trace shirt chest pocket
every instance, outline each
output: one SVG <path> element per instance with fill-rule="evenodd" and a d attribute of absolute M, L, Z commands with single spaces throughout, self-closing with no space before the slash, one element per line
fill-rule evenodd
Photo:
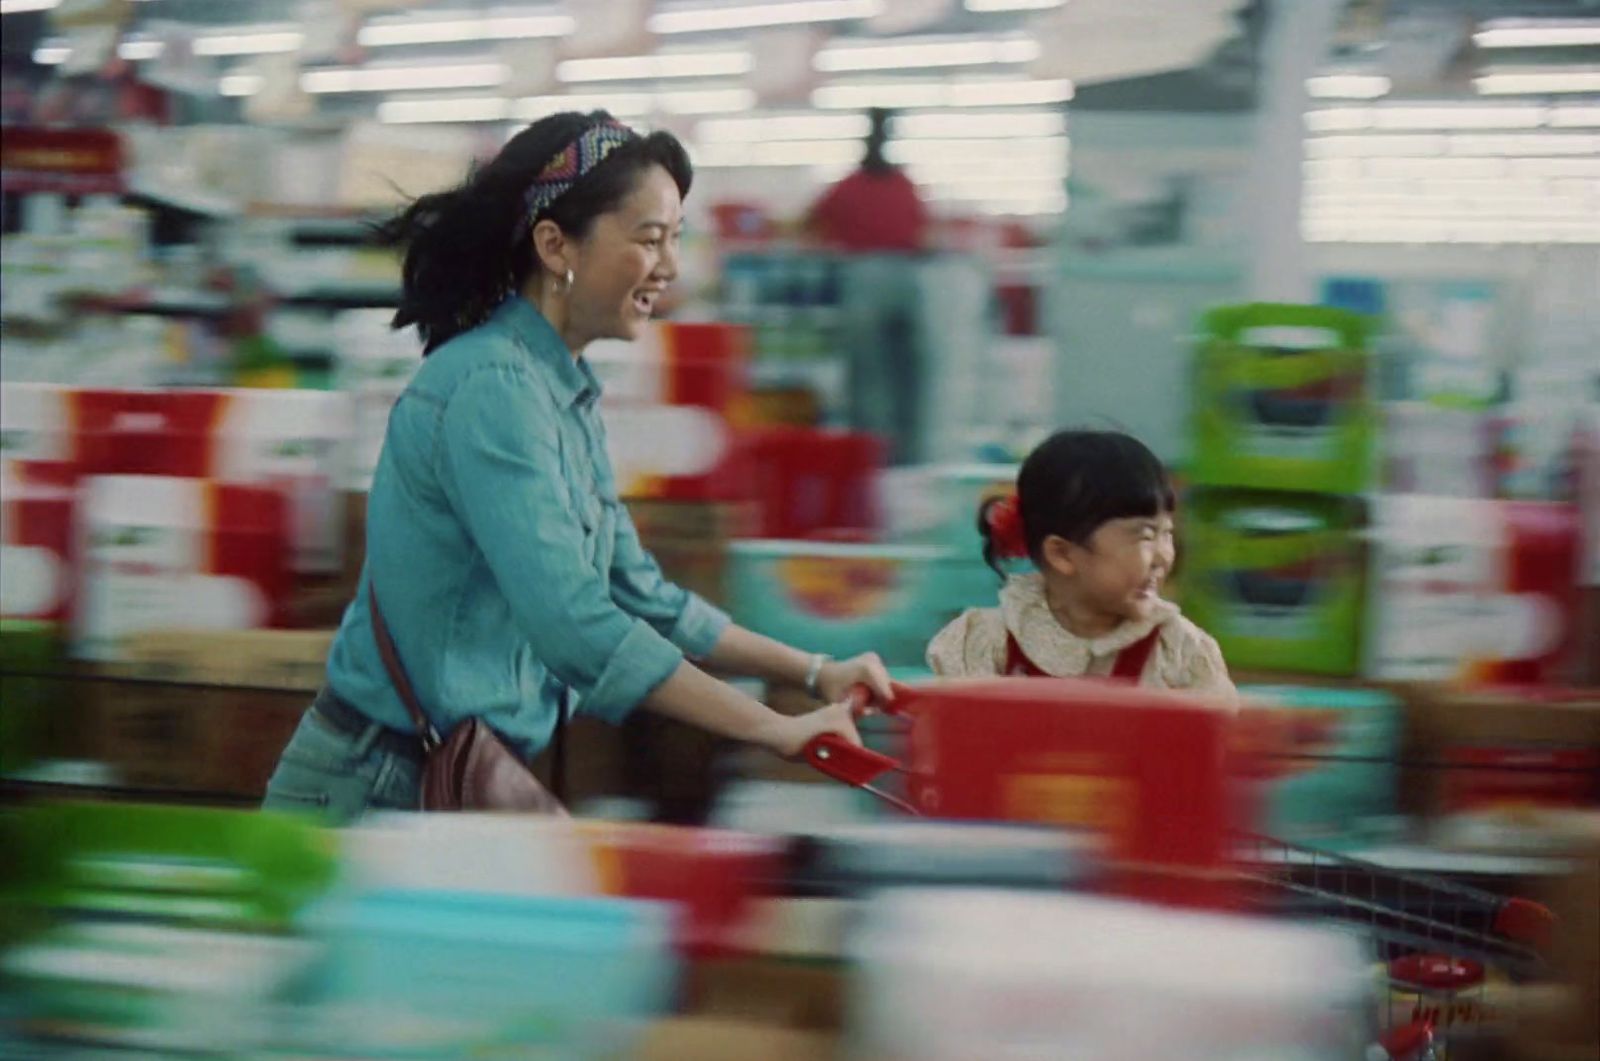
<path fill-rule="evenodd" d="M 582 533 L 584 560 L 598 570 L 609 568 L 612 516 L 592 476 L 581 469 L 575 469 L 568 482 L 571 505 Z"/>

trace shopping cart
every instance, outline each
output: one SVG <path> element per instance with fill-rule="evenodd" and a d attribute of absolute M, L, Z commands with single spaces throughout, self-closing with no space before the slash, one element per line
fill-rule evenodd
<path fill-rule="evenodd" d="M 1367 936 L 1377 955 L 1380 1035 L 1369 1057 L 1397 1061 L 1444 1059 L 1450 1039 L 1467 1039 L 1513 997 L 1516 985 L 1539 979 L 1553 915 L 1535 903 L 1274 839 L 1249 830 L 1250 802 L 1238 796 L 1260 772 L 1229 743 L 1233 716 L 1174 694 L 1098 682 L 1002 678 L 897 687 L 893 703 L 869 706 L 865 689 L 853 694 L 857 712 L 880 711 L 905 722 L 905 761 L 825 735 L 805 748 L 805 761 L 829 777 L 863 789 L 908 815 L 968 819 L 1018 819 L 1093 828 L 1104 834 L 1108 889 L 1124 896 L 1344 924 Z M 1050 769 L 1061 772 L 1056 790 L 1069 798 L 1038 801 Z M 901 779 L 900 792 L 884 787 L 890 777 Z"/>

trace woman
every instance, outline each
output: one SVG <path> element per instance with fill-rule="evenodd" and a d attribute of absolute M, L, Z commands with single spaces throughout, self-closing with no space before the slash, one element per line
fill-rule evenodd
<path fill-rule="evenodd" d="M 331 650 L 326 684 L 285 750 L 267 789 L 267 807 L 318 809 L 334 821 L 348 822 L 369 808 L 416 808 L 419 798 L 420 742 L 380 657 L 368 605 L 375 590 L 401 661 L 434 727 L 444 734 L 468 717 L 480 717 L 511 747 L 531 758 L 547 745 L 564 707 L 617 723 L 637 707 L 790 757 L 821 733 L 858 741 L 844 697 L 860 682 L 889 696 L 887 673 L 873 654 L 838 662 L 806 654 L 735 626 L 721 612 L 663 579 L 617 496 L 597 404 L 599 385 L 581 353 L 593 339 L 637 339 L 676 272 L 683 199 L 692 169 L 680 143 L 664 131 L 641 136 L 600 112 L 548 116 L 521 132 L 459 188 L 419 199 L 390 223 L 387 234 L 406 247 L 397 327 L 417 326 L 427 358 L 393 410 L 370 494 L 365 568 Z M 806 687 L 832 705 L 800 717 L 782 716 L 700 669 L 695 660 L 717 670 Z"/>

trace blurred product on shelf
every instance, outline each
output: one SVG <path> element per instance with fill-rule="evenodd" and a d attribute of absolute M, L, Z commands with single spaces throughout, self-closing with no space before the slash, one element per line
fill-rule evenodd
<path fill-rule="evenodd" d="M 1508 342 L 1505 291 L 1495 281 L 1479 279 L 1420 279 L 1390 280 L 1386 284 L 1392 335 L 1388 345 L 1394 395 L 1457 408 L 1486 408 L 1500 398 L 1503 385 L 1501 349 Z"/>
<path fill-rule="evenodd" d="M 1240 689 L 1247 713 L 1270 717 L 1247 732 L 1264 732 L 1274 740 L 1268 747 L 1252 749 L 1266 764 L 1262 802 L 1262 832 L 1287 841 L 1336 851 L 1383 839 L 1393 832 L 1399 811 L 1397 762 L 1402 746 L 1403 704 L 1392 695 L 1377 690 L 1304 686 L 1246 686 Z"/>
<path fill-rule="evenodd" d="M 1389 492 L 1465 498 L 1488 498 L 1496 495 L 1495 451 L 1497 430 L 1488 411 L 1476 408 L 1459 408 L 1414 401 L 1383 403 L 1383 489 Z"/>
<path fill-rule="evenodd" d="M 271 488 L 165 476 L 90 476 L 82 482 L 80 530 L 82 565 L 74 623 L 76 652 L 89 660 L 120 659 L 122 639 L 137 631 L 179 628 L 246 629 L 283 625 L 290 589 L 288 557 L 289 515 L 282 494 Z"/>
<path fill-rule="evenodd" d="M 1326 307 L 1293 305 L 1256 304 L 1215 308 L 1203 316 L 1202 336 L 1195 360 L 1193 478 L 1197 484 L 1353 495 L 1369 487 L 1376 435 L 1376 414 L 1369 388 L 1371 321 L 1358 315 Z"/>
<path fill-rule="evenodd" d="M 381 450 L 390 410 L 421 363 L 422 349 L 413 329 L 394 331 L 390 326 L 393 312 L 385 309 L 356 309 L 339 312 L 332 325 L 333 343 L 337 352 L 335 383 L 353 405 L 350 444 L 339 485 L 344 489 L 365 492 L 369 487 Z"/>
<path fill-rule="evenodd" d="M 866 651 L 877 651 L 889 666 L 918 666 L 931 636 L 964 609 L 986 603 L 983 599 L 955 600 L 948 574 L 955 558 L 950 551 L 932 546 L 813 541 L 743 540 L 731 544 L 728 603 L 734 620 L 747 628 L 788 643 L 804 645 L 840 659 Z"/>
<path fill-rule="evenodd" d="M 297 573 L 332 573 L 341 567 L 343 539 L 342 495 L 338 488 L 349 432 L 351 402 L 341 393 L 299 391 L 91 390 L 50 385 L 8 383 L 1 393 L 7 459 L 42 460 L 65 465 L 81 478 L 99 475 L 181 476 L 211 478 L 235 484 L 260 484 L 282 491 L 289 507 L 290 564 Z"/>
<path fill-rule="evenodd" d="M 769 539 L 863 539 L 873 537 L 881 525 L 876 486 L 885 460 L 882 440 L 865 433 L 790 427 L 765 427 L 751 432 L 746 451 L 749 496 L 754 500 L 759 519 L 754 535 Z"/>
<path fill-rule="evenodd" d="M 1438 768 L 1423 769 L 1418 779 L 1424 817 L 1433 840 L 1457 848 L 1516 851 L 1549 846 L 1553 828 L 1573 812 L 1593 813 L 1600 809 L 1600 689 L 1531 689 L 1517 686 L 1459 691 L 1429 685 L 1412 690 L 1408 715 L 1408 741 L 1417 756 Z"/>
<path fill-rule="evenodd" d="M 655 498 L 680 501 L 727 501 L 740 496 L 739 462 L 744 424 L 747 418 L 746 343 L 743 329 L 732 325 L 654 322 L 638 342 L 607 340 L 592 344 L 584 354 L 604 387 L 602 403 L 607 429 L 607 445 L 621 498 Z"/>
<path fill-rule="evenodd" d="M 1097 899 L 993 890 L 905 890 L 887 892 L 870 902 L 851 950 L 860 974 L 847 1036 L 858 1057 L 941 1061 L 981 1057 L 995 1061 L 1045 1057 L 1174 1057 L 1217 1059 L 1252 1056 L 1331 1061 L 1361 1055 L 1370 1021 L 1362 1015 L 1371 995 L 1366 955 L 1347 933 L 1253 920 L 1173 911 Z"/>
<path fill-rule="evenodd" d="M 1204 490 L 1185 509 L 1180 570 L 1185 611 L 1194 622 L 1217 638 L 1230 667 L 1281 673 L 1352 675 L 1358 667 L 1364 584 L 1358 502 L 1345 498 L 1238 490 Z"/>
<path fill-rule="evenodd" d="M 1371 595 L 1368 622 L 1367 675 L 1384 680 L 1465 681 L 1480 684 L 1556 684 L 1567 678 L 1577 642 L 1580 530 L 1577 508 L 1570 504 L 1389 495 L 1378 497 L 1373 511 Z"/>
<path fill-rule="evenodd" d="M 0 462 L 0 618 L 38 621 L 47 624 L 64 624 L 68 620 L 74 595 L 76 491 L 72 469 L 59 462 L 12 460 L 8 454 Z"/>

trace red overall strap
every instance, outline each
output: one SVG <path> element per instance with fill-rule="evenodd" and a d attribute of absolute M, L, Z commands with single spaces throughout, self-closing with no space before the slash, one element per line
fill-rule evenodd
<path fill-rule="evenodd" d="M 1026 656 L 1014 635 L 1008 635 L 1006 665 L 1002 675 L 1010 677 L 1049 677 L 1047 673 L 1038 667 Z"/>
<path fill-rule="evenodd" d="M 1159 638 L 1161 630 L 1159 625 L 1147 635 L 1118 653 L 1109 678 L 1138 684 Z M 1050 676 L 1027 657 L 1014 635 L 1008 635 L 1004 676 L 1013 677 L 1047 677 Z"/>
<path fill-rule="evenodd" d="M 1158 625 L 1149 634 L 1120 652 L 1117 657 L 1111 674 L 1112 678 L 1136 683 L 1140 681 L 1147 663 L 1159 638 L 1161 629 Z"/>

